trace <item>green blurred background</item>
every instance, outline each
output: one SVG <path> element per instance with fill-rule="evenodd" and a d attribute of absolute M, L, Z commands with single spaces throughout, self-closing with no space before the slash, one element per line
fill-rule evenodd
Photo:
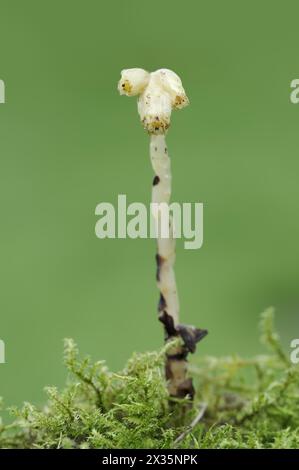
<path fill-rule="evenodd" d="M 0 336 L 6 343 L 6 365 L 0 365 L 0 393 L 9 405 L 27 400 L 39 403 L 44 399 L 43 386 L 50 384 L 62 385 L 66 374 L 62 365 L 62 338 L 71 336 L 77 341 L 83 354 L 88 353 L 94 358 L 105 358 L 112 369 L 120 369 L 132 352 L 158 348 L 162 343 L 162 331 L 156 317 L 157 293 L 154 262 L 155 244 L 153 240 L 98 240 L 94 233 L 96 204 L 103 201 L 116 202 L 118 194 L 127 194 L 129 201 L 149 202 L 153 175 L 148 154 L 148 138 L 138 122 L 135 99 L 119 98 L 116 88 L 121 69 L 136 66 L 152 70 L 166 66 L 180 74 L 191 102 L 190 107 L 174 115 L 168 142 L 173 167 L 174 201 L 204 201 L 204 247 L 198 251 L 184 250 L 182 241 L 178 242 L 176 270 L 180 296 L 182 321 L 210 329 L 210 334 L 200 345 L 197 354 L 260 353 L 257 330 L 259 313 L 270 305 L 275 305 L 282 338 L 287 348 L 291 338 L 299 337 L 298 242 L 299 229 L 298 146 L 299 106 L 289 104 L 290 81 L 298 76 L 298 2 L 214 1 L 113 2 L 56 0 L 49 2 L 0 0 L 0 77 L 6 84 L 6 105 L 0 105 L 1 205 Z"/>

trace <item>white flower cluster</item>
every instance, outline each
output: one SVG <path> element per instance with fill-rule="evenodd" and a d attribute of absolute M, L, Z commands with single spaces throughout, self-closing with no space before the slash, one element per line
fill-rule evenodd
<path fill-rule="evenodd" d="M 134 68 L 130 69 L 126 69 L 121 72 L 121 78 L 118 84 L 118 89 L 120 93 L 128 96 L 138 96 L 138 110 L 143 127 L 151 134 L 165 134 L 170 125 L 170 121 L 172 109 L 180 109 L 188 105 L 189 101 L 187 97 L 180 78 L 173 71 L 166 69 L 160 69 L 151 73 L 139 68 Z"/>

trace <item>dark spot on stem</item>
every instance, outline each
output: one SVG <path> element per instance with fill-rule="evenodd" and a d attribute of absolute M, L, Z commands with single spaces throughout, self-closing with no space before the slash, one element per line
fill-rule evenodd
<path fill-rule="evenodd" d="M 164 310 L 159 316 L 159 320 L 163 323 L 167 336 L 166 340 L 167 339 L 170 337 L 173 337 L 178 335 L 178 333 L 174 325 L 174 322 L 172 316 L 170 315 Z"/>
<path fill-rule="evenodd" d="M 156 175 L 153 180 L 153 186 L 157 185 L 160 181 L 160 179 L 158 175 Z"/>
<path fill-rule="evenodd" d="M 179 353 L 170 355 L 171 354 L 167 354 L 167 359 L 174 361 L 178 361 L 185 360 L 187 359 L 188 351 L 185 349 Z"/>
<path fill-rule="evenodd" d="M 163 257 L 158 254 L 156 254 L 156 260 L 157 268 L 156 275 L 156 279 L 159 283 L 160 279 L 160 270 L 162 265 L 165 260 Z"/>
<path fill-rule="evenodd" d="M 204 338 L 208 333 L 208 331 L 204 329 L 199 329 L 192 326 L 179 324 L 175 328 L 173 317 L 167 313 L 166 308 L 167 308 L 165 300 L 161 293 L 158 309 L 160 313 L 159 315 L 159 319 L 163 324 L 165 328 L 166 340 L 172 337 L 180 336 L 184 343 L 180 354 L 185 356 L 178 357 L 177 360 L 180 360 L 187 357 L 188 352 L 194 353 L 196 349 L 196 344 Z"/>
<path fill-rule="evenodd" d="M 162 293 L 160 293 L 160 297 L 158 305 L 158 311 L 161 312 L 165 310 L 167 306 L 166 301 Z"/>
<path fill-rule="evenodd" d="M 178 398 L 184 398 L 188 395 L 191 400 L 193 400 L 195 392 L 195 390 L 193 386 L 192 380 L 190 377 L 183 382 L 179 384 L 176 396 Z"/>

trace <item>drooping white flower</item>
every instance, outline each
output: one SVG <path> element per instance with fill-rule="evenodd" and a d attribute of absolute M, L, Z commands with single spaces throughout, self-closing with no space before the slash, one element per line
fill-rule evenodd
<path fill-rule="evenodd" d="M 149 79 L 150 74 L 144 70 L 139 68 L 132 68 L 128 69 L 122 70 L 121 74 L 121 78 L 118 84 L 118 89 L 121 95 L 131 96 L 135 96 L 141 94 L 144 90 L 147 85 L 148 85 Z"/>
<path fill-rule="evenodd" d="M 138 110 L 143 127 L 150 133 L 150 156 L 153 169 L 155 174 L 152 185 L 152 202 L 159 208 L 151 214 L 154 220 L 157 243 L 156 261 L 157 265 L 156 278 L 160 294 L 158 307 L 159 319 L 164 325 L 166 342 L 181 335 L 184 345 L 174 346 L 166 355 L 166 378 L 168 382 L 169 394 L 177 398 L 182 398 L 186 396 L 193 397 L 194 391 L 191 379 L 187 377 L 187 362 L 186 355 L 188 351 L 194 352 L 196 343 L 200 339 L 205 336 L 206 331 L 179 324 L 179 302 L 174 268 L 175 258 L 175 236 L 173 218 L 171 214 L 165 217 L 169 209 L 169 205 L 171 194 L 171 165 L 166 144 L 166 132 L 170 125 L 171 113 L 173 109 L 180 109 L 190 104 L 180 79 L 172 70 L 162 69 L 149 73 L 142 69 L 135 69 L 122 70 L 118 88 L 119 92 L 128 96 L 138 96 Z M 163 226 L 170 230 L 165 238 L 163 234 Z"/>
<path fill-rule="evenodd" d="M 164 134 L 170 126 L 170 122 L 172 109 L 180 109 L 188 105 L 189 101 L 184 89 L 180 78 L 173 71 L 166 69 L 160 69 L 154 72 L 150 73 L 142 69 L 134 68 L 121 71 L 121 78 L 118 84 L 118 89 L 120 93 L 129 96 L 134 96 L 139 95 L 138 100 L 138 110 L 143 127 L 151 134 Z"/>

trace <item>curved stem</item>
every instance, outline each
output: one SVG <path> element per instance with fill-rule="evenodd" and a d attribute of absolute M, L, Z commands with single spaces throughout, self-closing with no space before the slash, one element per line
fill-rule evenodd
<path fill-rule="evenodd" d="M 179 322 L 179 303 L 174 269 L 175 257 L 175 241 L 173 231 L 173 222 L 171 214 L 169 214 L 169 204 L 171 193 L 171 166 L 165 139 L 165 135 L 151 135 L 150 144 L 150 153 L 151 161 L 155 174 L 152 191 L 152 203 L 158 209 L 151 212 L 155 223 L 157 242 L 157 282 L 161 295 L 161 307 L 164 306 L 163 310 L 167 309 L 167 313 L 172 317 L 175 327 Z"/>

